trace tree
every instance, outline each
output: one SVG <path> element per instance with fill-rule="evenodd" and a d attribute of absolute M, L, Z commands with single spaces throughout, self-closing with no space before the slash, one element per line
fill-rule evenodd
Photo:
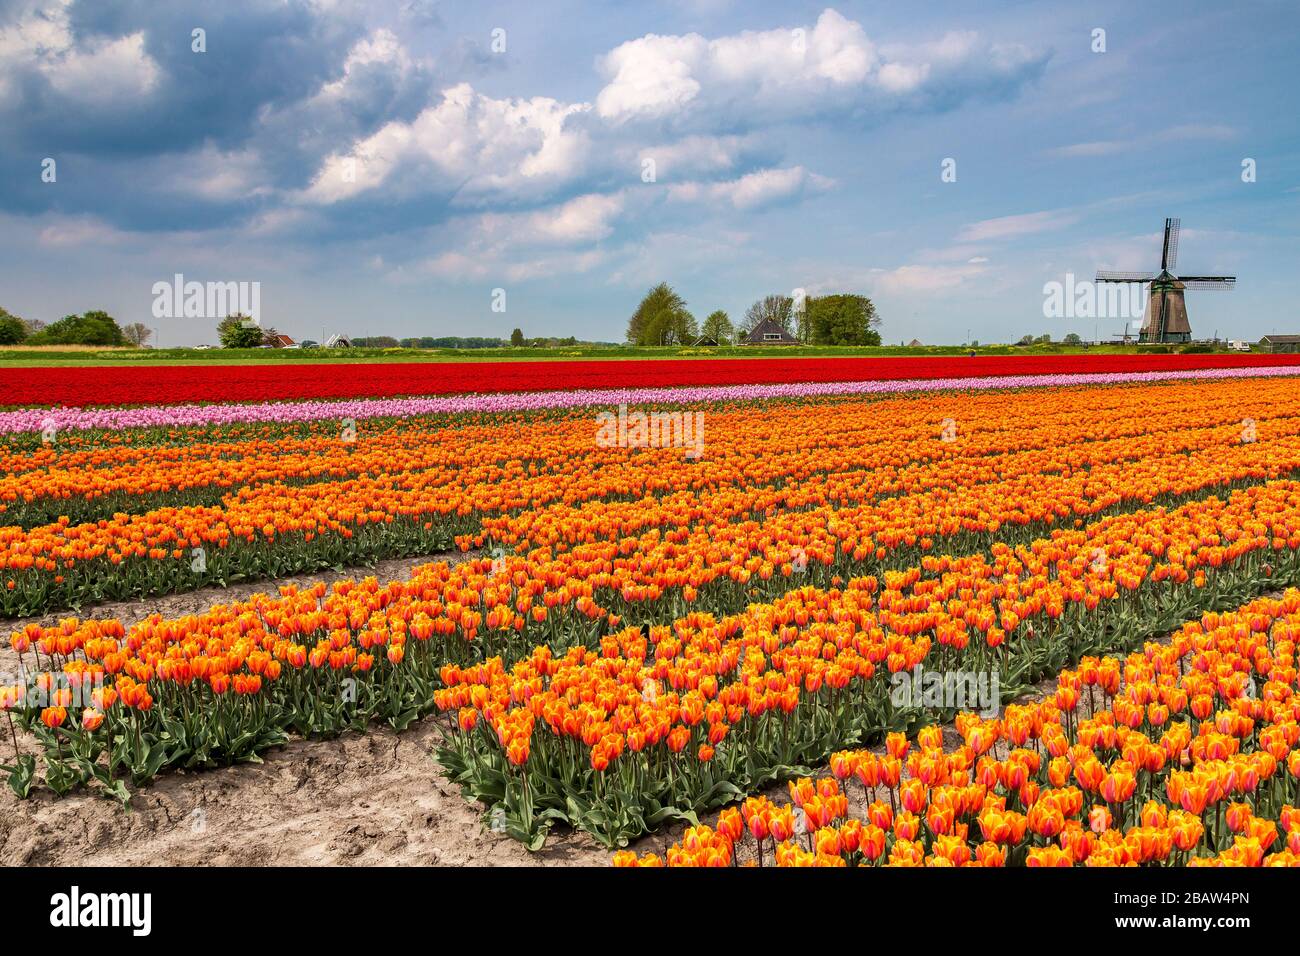
<path fill-rule="evenodd" d="M 1082 338 L 1076 333 L 1071 332 L 1064 337 L 1063 342 L 1066 345 L 1077 346 L 1082 344 Z"/>
<path fill-rule="evenodd" d="M 652 316 L 643 330 L 642 339 L 638 344 L 647 345 L 674 345 L 687 344 L 695 340 L 699 335 L 696 321 L 692 314 L 684 308 L 663 309 Z"/>
<path fill-rule="evenodd" d="M 264 331 L 247 316 L 239 313 L 225 317 L 217 327 L 218 338 L 223 348 L 235 349 L 240 348 L 253 348 L 262 344 Z"/>
<path fill-rule="evenodd" d="M 712 339 L 720 345 L 731 344 L 735 331 L 727 313 L 723 310 L 716 310 L 707 316 L 701 328 L 701 335 L 706 338 Z"/>
<path fill-rule="evenodd" d="M 880 322 L 873 303 L 866 297 L 854 294 L 838 294 L 811 298 L 806 301 L 805 309 L 807 317 L 806 324 L 813 343 L 821 345 L 880 345 L 880 336 L 872 327 Z"/>
<path fill-rule="evenodd" d="M 121 329 L 109 314 L 101 310 L 93 310 L 80 315 L 69 315 L 49 325 L 30 337 L 31 344 L 67 344 L 113 346 L 124 346 L 126 342 Z"/>
<path fill-rule="evenodd" d="M 134 346 L 139 347 L 143 346 L 152 334 L 152 330 L 144 324 L 139 322 L 135 322 L 125 326 L 122 330 L 124 337 L 128 343 Z"/>
<path fill-rule="evenodd" d="M 510 338 L 510 346 L 517 348 L 522 347 L 525 340 L 521 328 L 515 328 L 512 332 Z"/>
<path fill-rule="evenodd" d="M 1034 336 L 1027 334 L 1018 339 L 1017 345 L 1022 346 L 1028 346 L 1034 344 Z"/>
<path fill-rule="evenodd" d="M 795 331 L 793 323 L 793 301 L 792 297 L 776 294 L 769 294 L 749 307 L 741 324 L 741 333 L 746 334 L 752 332 L 754 328 L 767 319 L 773 319 L 788 333 L 793 335 Z"/>
<path fill-rule="evenodd" d="M 626 335 L 628 343 L 639 345 L 655 345 L 666 344 L 662 341 L 665 330 L 684 323 L 682 316 L 687 314 L 685 300 L 666 283 L 662 282 L 648 291 L 629 320 Z"/>
<path fill-rule="evenodd" d="M 23 320 L 9 313 L 4 309 L 0 307 L 0 345 L 20 344 L 28 335 L 28 326 Z"/>

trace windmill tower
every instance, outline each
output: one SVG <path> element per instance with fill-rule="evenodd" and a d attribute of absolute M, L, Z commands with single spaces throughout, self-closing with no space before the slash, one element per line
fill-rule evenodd
<path fill-rule="evenodd" d="M 1124 272 L 1097 271 L 1096 282 L 1150 284 L 1150 295 L 1143 325 L 1139 335 L 1139 343 L 1180 343 L 1191 341 L 1191 331 L 1184 295 L 1185 290 L 1232 290 L 1235 286 L 1235 276 L 1175 276 L 1172 271 L 1176 266 L 1180 223 L 1178 218 L 1166 218 L 1161 268 L 1156 274 Z"/>

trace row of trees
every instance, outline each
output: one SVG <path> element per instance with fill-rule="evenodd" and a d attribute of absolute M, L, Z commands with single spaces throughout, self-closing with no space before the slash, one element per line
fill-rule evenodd
<path fill-rule="evenodd" d="M 102 346 L 143 346 L 151 335 L 151 330 L 142 323 L 132 323 L 122 328 L 111 315 L 101 310 L 94 310 L 78 315 L 69 315 L 49 325 L 39 320 L 25 320 L 0 307 L 0 345 L 79 345 Z"/>
<path fill-rule="evenodd" d="M 1030 334 L 1023 335 L 1016 344 L 1022 346 L 1043 345 L 1053 344 L 1053 340 L 1050 333 L 1037 336 Z M 1069 333 L 1061 340 L 1061 344 L 1072 346 L 1082 345 L 1083 339 L 1076 333 Z"/>
<path fill-rule="evenodd" d="M 724 344 L 739 343 L 760 324 L 770 319 L 799 342 L 815 345 L 880 345 L 880 337 L 876 329 L 880 321 L 874 305 L 867 297 L 854 294 L 839 294 L 804 298 L 801 302 L 792 297 L 778 294 L 767 295 L 749 306 L 737 329 L 725 311 L 717 309 L 698 324 L 682 297 L 665 281 L 653 287 L 643 298 L 629 320 L 626 336 L 628 342 L 635 345 L 688 345 L 705 338 Z"/>

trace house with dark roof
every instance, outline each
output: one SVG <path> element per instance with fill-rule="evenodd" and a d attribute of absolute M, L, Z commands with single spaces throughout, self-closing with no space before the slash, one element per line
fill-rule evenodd
<path fill-rule="evenodd" d="M 1262 337 L 1259 343 L 1261 351 L 1271 353 L 1291 353 L 1300 352 L 1300 335 L 1292 334 L 1273 334 Z"/>
<path fill-rule="evenodd" d="M 767 318 L 758 323 L 743 339 L 742 344 L 749 345 L 796 345 L 800 344 L 797 339 L 792 336 L 775 320 L 771 318 Z"/>

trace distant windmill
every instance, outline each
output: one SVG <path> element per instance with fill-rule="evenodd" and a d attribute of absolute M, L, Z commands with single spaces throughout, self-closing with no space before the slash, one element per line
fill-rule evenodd
<path fill-rule="evenodd" d="M 1235 287 L 1235 276 L 1176 276 L 1171 272 L 1176 266 L 1180 221 L 1176 218 L 1166 218 L 1161 270 L 1156 274 L 1125 272 L 1097 271 L 1096 282 L 1150 284 L 1150 297 L 1143 326 L 1139 336 L 1139 342 L 1158 343 L 1191 341 L 1191 332 L 1184 296 L 1185 289 L 1230 290 Z"/>

